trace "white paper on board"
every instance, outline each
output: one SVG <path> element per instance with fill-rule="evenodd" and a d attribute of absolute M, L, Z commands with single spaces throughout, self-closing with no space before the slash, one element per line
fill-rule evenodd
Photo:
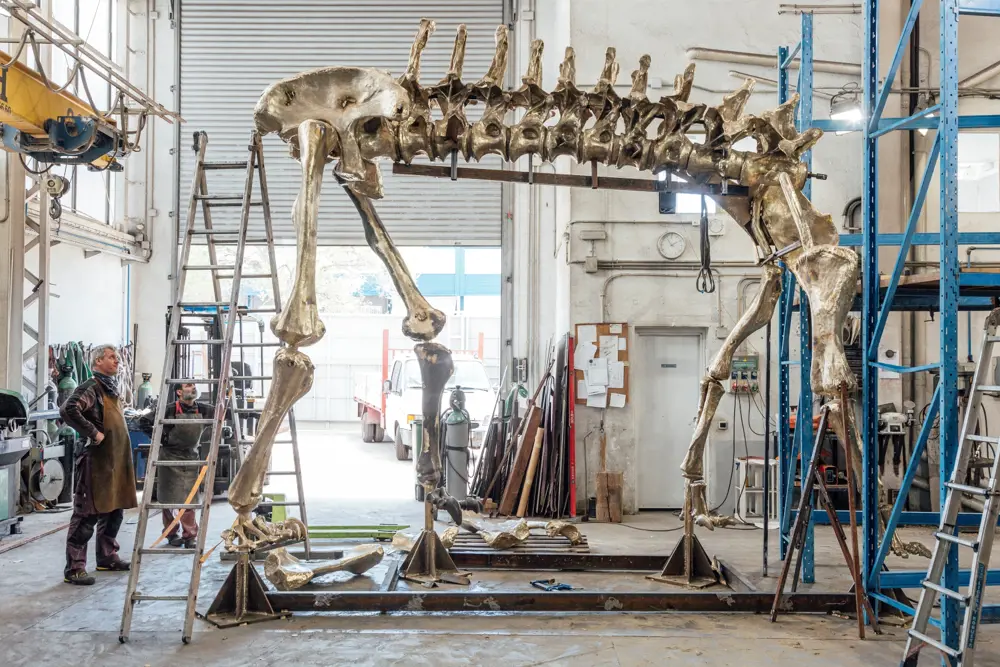
<path fill-rule="evenodd" d="M 577 330 L 578 340 L 578 344 L 585 343 L 596 343 L 597 339 L 597 329 L 596 325 L 580 325 Z"/>
<path fill-rule="evenodd" d="M 582 342 L 577 344 L 574 356 L 574 368 L 585 369 L 589 360 L 593 359 L 598 349 L 594 343 L 590 342 Z"/>
<path fill-rule="evenodd" d="M 613 361 L 608 364 L 608 375 L 609 379 L 608 386 L 613 389 L 624 389 L 624 362 L 618 361 Z"/>
<path fill-rule="evenodd" d="M 607 394 L 604 393 L 590 395 L 588 396 L 586 405 L 589 407 L 602 408 L 602 409 L 607 407 Z"/>
<path fill-rule="evenodd" d="M 615 393 L 610 393 L 610 407 L 617 408 L 624 408 L 626 403 L 626 398 L 625 394 Z"/>
<path fill-rule="evenodd" d="M 606 392 L 607 388 L 605 385 L 595 384 L 597 385 L 588 385 L 587 390 L 587 396 Z"/>
<path fill-rule="evenodd" d="M 605 386 L 608 384 L 608 367 L 606 358 L 601 357 L 587 360 L 585 368 L 585 376 L 588 386 L 602 385 Z"/>
<path fill-rule="evenodd" d="M 619 338 L 615 336 L 600 336 L 599 342 L 600 348 L 600 357 L 604 357 L 610 361 L 616 361 L 618 358 L 618 342 Z"/>
<path fill-rule="evenodd" d="M 588 386 L 585 380 L 577 380 L 577 397 L 583 398 L 588 395 Z"/>
<path fill-rule="evenodd" d="M 609 334 L 620 335 L 622 332 L 622 324 L 609 324 Z"/>
<path fill-rule="evenodd" d="M 618 351 L 627 351 L 627 338 L 621 336 L 618 340 Z"/>

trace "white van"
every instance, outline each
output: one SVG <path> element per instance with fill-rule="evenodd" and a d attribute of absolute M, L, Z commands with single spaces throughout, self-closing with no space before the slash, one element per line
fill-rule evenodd
<path fill-rule="evenodd" d="M 394 434 L 397 460 L 406 460 L 412 456 L 413 435 L 411 426 L 414 420 L 422 418 L 422 383 L 417 359 L 413 353 L 404 353 L 394 359 L 389 378 L 385 383 L 385 430 Z M 458 385 L 465 394 L 465 407 L 471 420 L 478 424 L 472 433 L 472 448 L 481 448 L 496 400 L 496 392 L 491 384 L 484 365 L 476 356 L 457 353 L 453 355 L 454 371 L 444 390 L 440 407 L 441 413 L 448 408 L 451 391 Z"/>

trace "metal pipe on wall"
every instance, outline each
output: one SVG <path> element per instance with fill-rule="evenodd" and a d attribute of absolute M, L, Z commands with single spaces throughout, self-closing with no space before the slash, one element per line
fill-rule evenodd
<path fill-rule="evenodd" d="M 697 60 L 745 64 L 771 68 L 775 67 L 775 59 L 773 55 L 749 52 L 733 51 L 701 47 L 691 47 L 686 50 L 686 57 L 690 60 Z M 837 61 L 814 60 L 814 71 L 855 76 L 861 76 L 861 68 L 860 64 Z M 797 60 L 789 64 L 789 69 L 796 69 L 800 66 Z"/>

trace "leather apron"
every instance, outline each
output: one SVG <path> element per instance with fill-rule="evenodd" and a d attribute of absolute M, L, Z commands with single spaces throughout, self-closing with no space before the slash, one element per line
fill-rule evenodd
<path fill-rule="evenodd" d="M 162 466 L 157 471 L 157 498 L 160 503 L 185 503 L 187 496 L 197 480 L 199 469 L 195 466 L 174 467 L 170 466 Z M 203 424 L 193 423 L 189 424 L 175 423 L 160 450 L 160 460 L 199 460 L 199 444 L 204 428 Z M 170 419 L 185 420 L 204 419 L 197 409 L 192 413 L 183 413 L 179 402 L 175 402 L 175 414 L 170 415 Z M 191 502 L 198 502 L 197 494 Z"/>
<path fill-rule="evenodd" d="M 120 509 L 128 509 L 137 507 L 136 483 L 134 472 L 131 444 L 122 407 L 118 399 L 105 392 L 98 382 L 98 389 L 101 393 L 103 402 L 103 430 L 104 438 L 100 444 L 89 446 L 91 495 L 93 499 L 94 507 L 98 513 L 105 513 Z"/>

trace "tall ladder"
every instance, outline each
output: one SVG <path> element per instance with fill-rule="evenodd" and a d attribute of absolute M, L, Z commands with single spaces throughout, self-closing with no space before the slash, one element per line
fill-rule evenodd
<path fill-rule="evenodd" d="M 982 606 L 982 599 L 1000 508 L 998 497 L 1000 490 L 1000 447 L 996 436 L 978 436 L 974 433 L 983 393 L 1000 391 L 1000 387 L 990 384 L 988 379 L 994 344 L 1000 340 L 996 335 L 1000 317 L 1000 309 L 994 309 L 986 319 L 985 330 L 971 389 L 971 394 L 964 418 L 958 453 L 950 479 L 945 484 L 948 490 L 932 557 L 908 637 L 901 666 L 916 667 L 921 647 L 928 645 L 948 656 L 956 667 L 972 667 L 975 663 L 975 642 Z M 964 607 L 963 621 L 957 649 L 929 636 L 927 630 L 933 606 L 938 595 L 954 600 Z M 967 591 L 953 590 L 943 585 L 942 578 L 949 552 L 955 546 L 972 550 L 972 560 Z M 971 452 L 974 442 L 990 443 L 994 448 L 995 454 L 987 487 L 965 485 Z M 984 507 L 978 532 L 974 540 L 957 537 L 957 523 L 963 492 L 983 499 Z"/>
<path fill-rule="evenodd" d="M 231 363 L 233 347 L 279 347 L 280 343 L 234 343 L 234 334 L 241 312 L 280 312 L 281 304 L 272 225 L 260 135 L 252 132 L 246 161 L 206 162 L 207 134 L 200 132 L 195 134 L 196 165 L 183 242 L 174 287 L 158 412 L 155 419 L 121 624 L 119 640 L 124 644 L 129 638 L 135 603 L 143 601 L 185 601 L 186 605 L 182 642 L 190 643 L 208 530 L 216 467 L 227 409 L 232 413 L 238 451 L 230 453 L 234 460 L 242 459 L 242 449 L 254 441 L 242 433 L 239 413 L 259 413 L 261 409 L 239 409 L 234 405 L 231 380 L 272 380 L 261 371 L 261 375 L 233 375 Z M 183 424 L 200 423 L 212 427 L 208 459 L 197 461 L 168 461 L 159 459 L 163 425 L 183 422 L 163 415 L 164 400 L 173 395 L 176 384 L 188 383 L 216 385 L 215 417 L 211 419 L 184 419 Z M 144 555 L 193 556 L 189 585 L 186 594 L 165 595 L 140 593 L 137 589 Z M 195 548 L 146 547 L 146 534 L 150 515 L 165 509 L 199 511 L 199 529 Z M 152 502 L 157 469 L 162 466 L 204 468 L 200 502 L 187 504 Z M 221 346 L 221 363 L 217 369 L 218 377 L 199 378 L 172 377 L 179 348 L 191 345 Z M 222 321 L 222 339 L 193 339 L 179 337 L 183 319 L 192 309 L 207 310 Z M 297 506 L 302 521 L 308 526 L 294 414 L 288 414 L 289 438 L 275 441 L 292 446 L 293 471 L 270 471 L 269 475 L 295 475 L 297 483 L 297 500 L 269 503 L 273 506 Z M 274 307 L 253 309 L 239 306 L 240 285 L 244 279 L 271 279 Z M 213 195 L 208 192 L 206 171 L 245 170 L 243 193 L 234 195 Z M 184 301 L 185 280 L 191 271 L 211 271 L 215 302 Z M 246 246 L 267 244 L 270 273 L 251 274 L 242 272 Z M 242 209 L 238 229 L 221 230 L 213 227 L 211 208 L 238 206 Z M 251 208 L 262 208 L 265 238 L 248 239 Z M 192 245 L 196 238 L 204 239 L 210 264 L 189 264 Z M 219 264 L 217 246 L 235 246 L 234 264 Z M 226 279 L 231 282 L 225 299 L 222 285 Z M 202 227 L 196 225 L 198 208 L 202 211 Z M 311 546 L 307 535 L 304 548 L 309 558 Z M 253 199 L 255 179 L 259 188 L 259 199 Z"/>

